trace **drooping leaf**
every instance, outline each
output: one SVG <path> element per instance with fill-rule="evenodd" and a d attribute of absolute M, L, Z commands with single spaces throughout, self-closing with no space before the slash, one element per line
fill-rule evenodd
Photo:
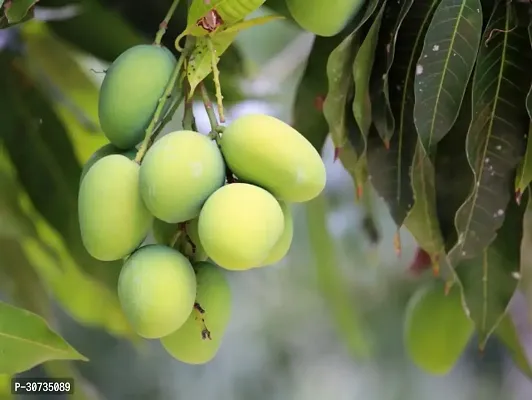
<path fill-rule="evenodd" d="M 22 372 L 49 360 L 77 360 L 88 361 L 88 359 L 73 348 L 58 334 L 50 328 L 46 321 L 41 317 L 24 309 L 18 308 L 4 302 L 0 302 L 0 354 L 0 374 L 13 374 Z"/>
<path fill-rule="evenodd" d="M 95 260 L 88 254 L 82 243 L 77 214 L 77 197 L 81 168 L 66 132 L 57 116 L 24 69 L 21 59 L 10 53 L 3 52 L 0 59 L 0 96 L 4 105 L 0 110 L 0 118 L 3 125 L 0 136 L 16 169 L 18 178 L 30 197 L 32 202 L 39 212 L 62 236 L 69 249 L 79 265 L 89 274 L 104 282 L 114 289 L 118 278 L 120 263 L 106 263 Z"/>
<path fill-rule="evenodd" d="M 433 154 L 434 149 L 438 142 L 449 132 L 457 118 L 475 62 L 482 32 L 482 12 L 480 0 L 442 0 L 435 12 L 425 37 L 422 54 L 418 62 L 415 80 L 415 102 L 414 117 L 418 133 L 422 144 L 429 155 Z"/>
<path fill-rule="evenodd" d="M 505 212 L 504 223 L 497 233 L 494 241 L 474 258 L 463 259 L 456 267 L 456 272 L 461 283 L 465 301 L 470 318 L 474 321 L 479 338 L 479 344 L 482 349 L 490 336 L 494 332 L 506 313 L 508 305 L 517 288 L 521 265 L 521 244 L 523 236 L 523 219 L 526 207 L 525 205 L 518 206 L 515 202 L 509 202 Z M 507 185 L 506 191 L 511 192 L 511 185 Z"/>
<path fill-rule="evenodd" d="M 510 314 L 506 312 L 493 334 L 502 342 L 516 366 L 520 369 L 523 374 L 532 379 L 532 368 L 531 361 L 527 358 L 526 350 L 521 342 L 515 325 Z"/>
<path fill-rule="evenodd" d="M 195 47 L 191 54 L 190 61 L 187 66 L 187 76 L 190 87 L 190 93 L 192 94 L 200 82 L 212 72 L 212 57 L 214 56 L 217 63 L 225 52 L 236 38 L 237 34 L 243 29 L 267 23 L 280 18 L 277 16 L 266 16 L 255 18 L 230 27 L 227 29 L 209 38 L 205 37 L 200 37 L 196 39 Z M 212 45 L 216 53 L 213 55 L 210 49 L 209 40 L 212 40 Z"/>
<path fill-rule="evenodd" d="M 309 239 L 309 248 L 313 253 L 317 276 L 317 281 L 324 296 L 338 325 L 338 331 L 345 341 L 350 352 L 356 357 L 368 357 L 373 350 L 373 344 L 365 329 L 364 322 L 355 309 L 349 295 L 348 288 L 343 284 L 343 280 L 336 255 L 335 247 L 326 223 L 327 204 L 326 197 L 322 194 L 305 204 Z"/>
<path fill-rule="evenodd" d="M 293 108 L 293 119 L 292 126 L 299 132 L 309 140 L 312 145 L 321 153 L 324 144 L 328 133 L 328 124 L 322 113 L 323 102 L 327 92 L 328 84 L 326 72 L 327 57 L 338 44 L 339 39 L 336 37 L 328 38 L 316 36 L 310 53 L 308 57 L 305 69 L 298 85 Z"/>
<path fill-rule="evenodd" d="M 386 4 L 385 0 L 381 5 L 379 10 L 371 21 L 371 26 L 360 47 L 357 53 L 353 64 L 354 92 L 354 99 L 352 105 L 352 111 L 361 136 L 359 145 L 357 146 L 356 140 L 350 138 L 352 144 L 355 148 L 359 147 L 359 157 L 360 161 L 365 162 L 367 142 L 367 139 L 372 121 L 371 114 L 371 103 L 369 90 L 370 78 L 374 60 L 374 55 L 380 27 Z"/>
<path fill-rule="evenodd" d="M 522 194 L 523 194 L 528 186 L 532 181 L 532 138 L 531 140 L 532 132 L 532 122 L 529 125 L 529 131 L 526 140 L 527 140 L 525 156 L 524 157 L 519 164 L 517 171 L 515 182 L 515 195 L 516 201 L 520 202 Z"/>
<path fill-rule="evenodd" d="M 393 65 L 389 72 L 389 80 L 391 87 L 389 94 L 390 105 L 395 121 L 395 132 L 389 143 L 389 149 L 385 148 L 377 135 L 376 125 L 370 132 L 367 155 L 369 173 L 375 189 L 388 205 L 392 216 L 397 226 L 401 226 L 406 216 L 413 204 L 413 194 L 410 182 L 410 171 L 417 141 L 413 116 L 414 104 L 414 81 L 417 61 L 422 50 L 424 36 L 428 28 L 433 14 L 439 2 L 437 0 L 423 1 L 418 0 L 406 15 L 398 32 Z M 373 100 L 371 104 L 386 110 L 387 106 L 379 103 L 388 100 L 383 97 Z M 374 115 L 374 122 L 378 116 Z"/>
<path fill-rule="evenodd" d="M 530 119 L 532 119 L 532 82 L 529 90 L 526 101 L 527 109 Z M 532 20 L 528 27 L 528 30 L 529 40 L 532 48 Z"/>
<path fill-rule="evenodd" d="M 532 79 L 532 56 L 526 28 L 516 26 L 511 4 L 506 2 L 499 2 L 495 8 L 488 24 L 479 53 L 472 84 L 473 118 L 467 135 L 466 148 L 469 163 L 474 175 L 474 184 L 468 198 L 458 211 L 456 215 L 455 223 L 459 238 L 457 245 L 449 253 L 454 264 L 460 259 L 475 258 L 481 255 L 483 251 L 494 239 L 497 231 L 503 223 L 505 212 L 511 193 L 507 188 L 513 183 L 515 170 L 525 150 L 524 136 L 528 133 L 529 119 L 524 105 L 527 90 Z"/>
<path fill-rule="evenodd" d="M 353 25 L 353 29 L 330 54 L 327 63 L 328 91 L 323 106 L 323 112 L 329 126 L 329 131 L 335 148 L 340 149 L 347 143 L 347 138 L 346 117 L 346 109 L 345 105 L 350 94 L 353 93 L 353 63 L 359 47 L 359 30 L 375 11 L 379 2 L 378 0 L 373 0 L 367 4 L 365 13 L 360 13 L 358 19 Z"/>
<path fill-rule="evenodd" d="M 390 104 L 389 97 L 389 72 L 394 59 L 396 42 L 398 33 L 401 26 L 414 1 L 415 0 L 406 0 L 402 1 L 387 1 L 375 53 L 375 59 L 370 82 L 370 91 L 372 106 L 372 118 L 376 127 L 376 131 L 385 143 L 388 143 L 393 135 L 395 123 Z"/>
<path fill-rule="evenodd" d="M 18 202 L 18 191 L 19 189 L 13 177 L 9 176 L 6 172 L 0 169 L 0 188 L 2 188 L 0 192 L 0 238 L 17 238 L 34 234 L 34 228 L 31 221 L 22 211 Z"/>

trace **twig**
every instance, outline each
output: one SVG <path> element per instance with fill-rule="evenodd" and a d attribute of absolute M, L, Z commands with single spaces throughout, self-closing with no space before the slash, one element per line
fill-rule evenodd
<path fill-rule="evenodd" d="M 197 86 L 199 86 L 203 103 L 211 126 L 211 131 L 209 136 L 214 139 L 218 138 L 218 134 L 220 127 L 216 116 L 214 112 L 213 105 L 208 94 L 207 90 L 202 82 Z"/>
<path fill-rule="evenodd" d="M 168 24 L 174 13 L 178 5 L 180 0 L 173 0 L 173 2 L 168 11 L 165 17 L 159 26 L 159 30 L 157 32 L 154 40 L 154 44 L 156 45 L 160 45 L 162 39 L 167 30 Z"/>
<path fill-rule="evenodd" d="M 171 96 L 171 94 L 175 86 L 183 65 L 186 54 L 185 52 L 181 54 L 170 79 L 162 96 L 159 100 L 157 108 L 151 121 L 145 132 L 145 138 L 135 157 L 135 161 L 140 164 L 146 153 L 148 149 L 151 137 L 155 127 L 167 102 Z"/>

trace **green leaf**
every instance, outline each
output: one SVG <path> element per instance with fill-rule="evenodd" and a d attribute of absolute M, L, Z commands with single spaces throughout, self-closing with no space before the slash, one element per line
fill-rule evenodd
<path fill-rule="evenodd" d="M 343 337 L 350 352 L 357 357 L 369 357 L 373 350 L 373 343 L 365 330 L 364 322 L 354 307 L 354 303 L 349 296 L 349 289 L 345 284 L 345 280 L 342 276 L 337 257 L 334 242 L 328 230 L 326 221 L 327 211 L 327 201 L 323 193 L 305 204 L 309 239 L 309 245 L 314 257 L 318 283 L 323 294 L 330 307 L 337 324 L 339 334 Z"/>
<path fill-rule="evenodd" d="M 433 263 L 445 262 L 441 258 L 445 253 L 445 244 L 441 231 L 437 211 L 435 180 L 435 169 L 430 159 L 425 152 L 420 142 L 418 142 L 414 156 L 411 173 L 411 178 L 414 201 L 414 204 L 405 219 L 404 224 L 416 240 L 418 245 L 430 255 Z"/>
<path fill-rule="evenodd" d="M 11 400 L 13 399 L 13 395 L 11 393 L 11 376 L 9 375 L 4 374 L 0 374 L 0 400 Z"/>
<path fill-rule="evenodd" d="M 129 48 L 139 44 L 149 43 L 149 40 L 144 37 L 127 22 L 126 22 L 121 14 L 106 7 L 98 0 L 84 0 L 81 4 L 84 11 L 69 19 L 48 21 L 47 24 L 61 39 L 65 40 L 79 49 L 107 62 L 112 62 L 123 52 Z M 63 0 L 47 0 L 47 6 L 60 7 L 73 3 Z"/>
<path fill-rule="evenodd" d="M 103 396 L 94 385 L 85 378 L 83 376 L 71 361 L 49 361 L 44 363 L 43 367 L 49 377 L 56 378 L 60 378 L 69 377 L 74 379 L 75 390 L 73 394 L 68 396 L 73 400 L 103 400 Z"/>
<path fill-rule="evenodd" d="M 27 15 L 30 10 L 39 0 L 12 0 L 4 6 L 5 15 L 9 24 L 14 24 L 22 22 Z"/>
<path fill-rule="evenodd" d="M 474 321 L 479 338 L 479 343 L 481 350 L 490 336 L 495 330 L 505 315 L 509 303 L 516 290 L 520 276 L 521 258 L 521 244 L 523 236 L 523 219 L 526 207 L 523 205 L 519 206 L 514 202 L 509 202 L 504 223 L 497 233 L 495 239 L 489 247 L 481 251 L 475 258 L 462 260 L 455 269 L 461 283 L 464 297 L 470 318 Z M 510 192 L 509 184 L 505 191 Z"/>
<path fill-rule="evenodd" d="M 389 93 L 390 104 L 395 122 L 395 133 L 392 137 L 387 150 L 377 136 L 376 126 L 370 132 L 367 155 L 368 161 L 368 168 L 372 183 L 379 195 L 383 197 L 390 209 L 391 214 L 397 226 L 401 226 L 407 214 L 413 205 L 413 193 L 410 181 L 410 171 L 417 141 L 413 116 L 414 104 L 414 79 L 416 71 L 416 64 L 422 49 L 423 39 L 439 1 L 438 0 L 416 2 L 412 9 L 407 14 L 397 37 L 394 62 L 389 74 L 390 84 L 392 88 Z M 386 110 L 386 105 L 381 104 L 385 99 L 381 97 L 371 103 L 376 106 Z"/>
<path fill-rule="evenodd" d="M 2 190 L 0 194 L 0 239 L 5 238 L 17 238 L 36 233 L 32 223 L 22 211 L 18 202 L 18 198 L 19 188 L 18 188 L 15 180 L 4 171 L 0 169 L 0 186 Z"/>
<path fill-rule="evenodd" d="M 371 103 L 369 89 L 371 71 L 373 67 L 375 50 L 377 45 L 378 35 L 386 4 L 385 0 L 372 22 L 371 26 L 356 55 L 353 65 L 354 88 L 355 87 L 353 104 L 352 105 L 352 111 L 358 126 L 363 142 L 361 154 L 361 158 L 365 159 L 366 146 L 367 139 L 372 121 L 371 116 Z M 357 146 L 352 141 L 353 146 Z"/>
<path fill-rule="evenodd" d="M 449 132 L 457 118 L 475 62 L 480 42 L 482 30 L 482 13 L 480 0 L 442 0 L 435 12 L 425 38 L 422 54 L 418 62 L 415 80 L 415 103 L 414 116 L 417 129 L 421 142 L 428 154 L 432 154 L 437 143 Z"/>
<path fill-rule="evenodd" d="M 331 53 L 327 62 L 328 90 L 323 106 L 323 112 L 329 126 L 329 130 L 334 145 L 337 149 L 341 149 L 347 142 L 346 117 L 346 109 L 345 105 L 353 86 L 353 64 L 359 45 L 359 30 L 374 12 L 379 2 L 378 0 L 373 0 L 368 4 L 364 14 L 360 13 L 361 17 L 356 22 L 352 31 Z"/>
<path fill-rule="evenodd" d="M 521 202 L 521 197 L 532 180 L 532 138 L 531 140 L 532 132 L 532 123 L 529 123 L 529 129 L 528 134 L 526 138 L 527 142 L 525 155 L 519 164 L 517 171 L 515 182 L 515 195 L 516 201 Z"/>
<path fill-rule="evenodd" d="M 532 82 L 526 99 L 526 104 L 529 117 L 532 119 Z M 532 48 L 532 21 L 531 21 L 528 27 L 528 30 L 529 40 Z"/>
<path fill-rule="evenodd" d="M 375 59 L 370 82 L 372 109 L 372 117 L 377 132 L 385 143 L 389 142 L 394 133 L 394 127 L 395 123 L 390 104 L 389 95 L 389 74 L 394 58 L 397 38 L 401 25 L 415 0 L 404 0 L 402 1 L 390 1 L 386 3 L 386 7 L 381 25 L 377 47 L 375 51 Z"/>
<path fill-rule="evenodd" d="M 503 344 L 509 353 L 516 366 L 520 369 L 523 374 L 532 379 L 532 366 L 527 356 L 526 351 L 521 342 L 515 325 L 510 314 L 506 313 L 502 319 L 494 332 L 494 334 Z"/>
<path fill-rule="evenodd" d="M 52 330 L 43 318 L 26 310 L 15 307 L 0 301 L 0 352 L 2 356 L 0 360 L 0 374 L 13 374 L 25 371 L 48 360 L 77 360 L 88 361 L 88 359 L 73 348 L 58 334 Z"/>
<path fill-rule="evenodd" d="M 197 37 L 195 47 L 191 54 L 190 61 L 187 65 L 187 76 L 190 87 L 190 94 L 192 95 L 198 84 L 212 72 L 212 57 L 214 56 L 217 64 L 222 56 L 236 38 L 237 34 L 243 29 L 264 24 L 280 18 L 277 16 L 265 16 L 252 19 L 230 27 L 227 29 L 210 37 Z M 209 46 L 209 41 L 211 41 L 215 52 L 213 56 Z"/>
<path fill-rule="evenodd" d="M 114 290 L 120 269 L 120 262 L 106 263 L 95 260 L 87 252 L 82 243 L 77 214 L 77 198 L 81 168 L 67 133 L 54 111 L 33 82 L 25 70 L 21 59 L 4 51 L 0 57 L 0 98 L 4 106 L 0 110 L 0 118 L 3 128 L 0 132 L 0 137 L 8 152 L 9 157 L 16 169 L 18 178 L 38 211 L 62 236 L 69 249 L 79 265 L 88 273 L 106 284 Z"/>
<path fill-rule="evenodd" d="M 255 11 L 264 4 L 265 0 L 213 0 L 209 1 L 201 0 L 193 0 L 190 9 L 188 13 L 186 30 L 180 36 L 186 34 L 198 37 L 205 36 L 210 33 L 202 27 L 197 25 L 198 21 L 205 17 L 209 13 L 214 10 L 218 13 L 222 20 L 221 25 L 217 28 L 221 31 L 241 21 L 248 15 Z M 216 30 L 213 35 L 217 35 Z"/>
<path fill-rule="evenodd" d="M 474 175 L 474 184 L 469 197 L 456 214 L 455 224 L 459 237 L 458 244 L 449 252 L 453 264 L 464 258 L 475 258 L 481 255 L 483 251 L 495 238 L 496 232 L 504 222 L 504 211 L 510 199 L 510 192 L 507 188 L 513 183 L 515 170 L 523 155 L 525 148 L 524 137 L 528 131 L 529 119 L 524 106 L 527 88 L 532 80 L 532 55 L 526 29 L 515 25 L 511 3 L 499 2 L 490 18 L 479 54 L 473 79 L 472 94 L 473 119 L 466 138 L 466 151 L 469 163 Z"/>
<path fill-rule="evenodd" d="M 337 37 L 328 38 L 316 36 L 310 53 L 307 60 L 304 72 L 298 85 L 293 108 L 293 121 L 292 126 L 299 132 L 309 140 L 312 145 L 321 153 L 324 144 L 328 133 L 328 125 L 326 120 L 321 111 L 322 103 L 327 92 L 328 84 L 326 69 L 328 57 L 331 52 L 338 44 L 339 38 Z"/>

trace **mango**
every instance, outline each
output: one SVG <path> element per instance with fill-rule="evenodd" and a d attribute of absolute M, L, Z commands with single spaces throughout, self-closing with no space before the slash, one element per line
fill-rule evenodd
<path fill-rule="evenodd" d="M 100 90 L 98 110 L 101 128 L 110 142 L 120 149 L 128 149 L 134 147 L 144 139 L 145 131 L 149 124 L 170 79 L 176 64 L 176 60 L 172 53 L 166 48 L 153 45 L 142 44 L 129 48 L 114 61 L 107 71 Z"/>
<path fill-rule="evenodd" d="M 205 261 L 208 259 L 208 255 L 203 247 L 199 238 L 198 226 L 199 222 L 199 218 L 196 218 L 186 223 L 186 231 L 189 237 L 190 241 L 194 244 L 195 248 L 194 259 L 197 262 Z"/>
<path fill-rule="evenodd" d="M 294 20 L 304 29 L 319 36 L 328 37 L 334 36 L 340 32 L 355 16 L 362 8 L 367 0 L 286 0 L 286 4 L 289 11 Z"/>
<path fill-rule="evenodd" d="M 123 150 L 118 148 L 110 143 L 103 146 L 92 154 L 90 158 L 86 162 L 83 167 L 80 179 L 80 183 L 81 182 L 90 168 L 99 160 L 104 157 L 108 155 L 116 154 L 120 154 L 125 156 L 131 160 L 134 160 L 137 151 L 135 148 L 127 150 Z"/>
<path fill-rule="evenodd" d="M 232 183 L 219 189 L 208 198 L 201 211 L 198 223 L 198 234 L 202 245 L 210 259 L 220 266 L 229 270 L 245 270 L 262 265 L 283 233 L 284 227 L 284 219 L 283 212 L 279 203 L 270 193 L 259 187 L 244 183 Z"/>
<path fill-rule="evenodd" d="M 160 244 L 169 245 L 177 232 L 181 223 L 167 223 L 155 218 L 153 223 L 152 230 L 155 241 Z M 195 248 L 193 256 L 193 261 L 197 262 L 202 261 L 206 261 L 208 257 L 200 243 L 197 231 L 198 219 L 196 218 L 187 222 L 185 230 L 189 237 L 190 243 L 191 241 Z M 180 237 L 174 247 L 178 248 L 182 237 Z"/>
<path fill-rule="evenodd" d="M 177 232 L 179 228 L 179 224 L 168 223 L 158 219 L 154 218 L 152 226 L 152 230 L 153 236 L 155 240 L 158 244 L 167 245 L 171 242 L 174 236 Z"/>
<path fill-rule="evenodd" d="M 183 326 L 173 333 L 160 340 L 163 346 L 172 357 L 184 363 L 197 365 L 206 363 L 214 359 L 221 345 L 223 337 L 231 316 L 231 296 L 230 287 L 226 278 L 221 269 L 207 262 L 202 262 L 194 265 L 196 272 L 197 288 L 196 303 L 199 307 L 195 308 Z"/>
<path fill-rule="evenodd" d="M 284 258 L 290 249 L 293 237 L 293 217 L 290 205 L 284 202 L 280 202 L 280 205 L 283 212 L 284 218 L 284 228 L 283 232 L 281 236 L 270 252 L 269 256 L 263 262 L 263 266 L 271 265 L 277 263 Z"/>
<path fill-rule="evenodd" d="M 209 196 L 225 183 L 225 167 L 222 155 L 216 143 L 208 137 L 197 132 L 184 130 L 170 133 L 158 140 L 147 153 L 140 168 L 140 192 L 146 206 L 155 217 L 169 223 L 185 222 L 198 216 L 202 206 Z"/>
<path fill-rule="evenodd" d="M 139 193 L 139 165 L 122 155 L 108 155 L 97 161 L 88 171 L 81 184 L 78 199 L 78 211 L 81 234 L 84 246 L 92 257 L 102 261 L 110 261 L 124 258 L 140 245 L 150 230 L 153 218 L 143 203 Z"/>
<path fill-rule="evenodd" d="M 404 323 L 404 335 L 407 352 L 414 363 L 420 368 L 431 374 L 444 375 L 450 371 L 459 359 L 466 347 L 474 331 L 474 324 L 466 315 L 462 306 L 460 289 L 454 285 L 446 297 L 443 283 L 437 282 L 420 288 L 412 297 L 407 305 Z"/>
<path fill-rule="evenodd" d="M 240 180 L 257 185 L 267 190 L 279 199 L 289 202 L 306 202 L 318 196 L 324 189 L 326 182 L 326 174 L 325 167 L 320 155 L 307 139 L 294 129 L 285 123 L 271 116 L 258 114 L 250 114 L 236 119 L 225 129 L 220 142 L 220 146 L 227 165 Z"/>
<path fill-rule="evenodd" d="M 177 330 L 185 323 L 193 308 L 196 295 L 196 276 L 191 264 L 186 257 L 176 250 L 162 245 L 147 245 L 134 252 L 126 261 L 120 273 L 118 284 L 118 295 L 124 314 L 132 327 L 139 336 L 151 339 L 160 338 Z"/>

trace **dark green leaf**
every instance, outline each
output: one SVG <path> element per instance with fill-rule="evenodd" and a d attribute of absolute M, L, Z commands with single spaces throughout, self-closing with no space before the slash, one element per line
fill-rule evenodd
<path fill-rule="evenodd" d="M 15 307 L 0 301 L 0 355 L 0 374 L 13 374 L 22 372 L 49 360 L 59 360 L 64 359 L 88 361 L 86 357 L 80 354 L 55 332 L 51 329 L 43 318 L 26 310 Z"/>
<path fill-rule="evenodd" d="M 521 371 L 525 375 L 532 379 L 532 367 L 530 362 L 527 357 L 526 350 L 523 346 L 520 339 L 515 325 L 510 314 L 506 313 L 502 319 L 494 332 L 494 334 L 505 346 L 515 364 Z"/>
<path fill-rule="evenodd" d="M 531 84 L 527 97 L 526 101 L 527 109 L 529 116 L 532 120 L 532 84 Z M 529 40 L 532 47 L 532 21 L 529 25 L 528 30 Z"/>
<path fill-rule="evenodd" d="M 27 15 L 30 10 L 39 0 L 13 0 L 5 4 L 4 9 L 5 15 L 10 25 L 22 22 Z"/>
<path fill-rule="evenodd" d="M 435 12 L 425 38 L 422 54 L 418 62 L 415 80 L 415 103 L 414 116 L 417 129 L 421 142 L 428 154 L 432 154 L 437 143 L 449 132 L 457 118 L 475 62 L 482 32 L 482 13 L 480 0 L 442 0 Z"/>
<path fill-rule="evenodd" d="M 0 59 L 0 96 L 4 105 L 0 110 L 0 118 L 2 125 L 0 136 L 16 169 L 18 178 L 30 197 L 34 205 L 47 221 L 60 233 L 75 259 L 87 272 L 109 285 L 114 290 L 121 266 L 119 262 L 107 263 L 96 261 L 88 254 L 82 243 L 77 214 L 77 197 L 81 168 L 77 160 L 69 138 L 57 116 L 46 100 L 27 75 L 19 59 L 4 52 Z"/>
<path fill-rule="evenodd" d="M 529 129 L 528 134 L 526 138 L 527 142 L 525 155 L 519 164 L 517 171 L 515 182 L 515 195 L 516 201 L 521 202 L 521 197 L 532 180 L 532 138 L 531 140 L 532 132 L 532 123 L 529 123 Z"/>
<path fill-rule="evenodd" d="M 455 223 L 459 238 L 457 245 L 449 252 L 453 263 L 465 258 L 475 258 L 481 255 L 483 251 L 494 239 L 497 231 L 504 221 L 504 215 L 511 193 L 507 188 L 513 183 L 515 170 L 525 150 L 524 137 L 528 131 L 529 119 L 524 105 L 527 90 L 532 79 L 532 56 L 526 28 L 515 26 L 511 4 L 499 1 L 490 19 L 478 57 L 472 85 L 473 119 L 467 135 L 466 148 L 469 163 L 474 175 L 474 184 L 469 197 L 457 212 Z"/>
<path fill-rule="evenodd" d="M 394 119 L 390 105 L 389 96 L 389 77 L 388 75 L 394 59 L 396 42 L 398 33 L 401 26 L 414 1 L 415 0 L 406 0 L 402 1 L 390 1 L 386 3 L 386 7 L 382 22 L 375 54 L 375 58 L 374 65 L 371 77 L 371 87 L 372 117 L 377 132 L 385 143 L 389 142 L 394 133 Z"/>
<path fill-rule="evenodd" d="M 7 174 L 4 170 L 0 169 L 0 187 L 2 189 L 0 193 L 0 238 L 10 238 L 12 239 L 35 234 L 35 230 L 32 223 L 21 209 L 18 200 L 19 189 L 13 178 Z"/>
<path fill-rule="evenodd" d="M 495 239 L 488 248 L 484 249 L 474 258 L 461 261 L 456 268 L 456 272 L 462 285 L 463 294 L 470 318 L 474 321 L 479 338 L 481 348 L 483 348 L 489 337 L 497 327 L 504 316 L 510 301 L 517 287 L 520 276 L 521 256 L 521 243 L 523 236 L 523 219 L 526 205 L 519 206 L 514 202 L 509 202 L 504 223 L 497 233 Z M 505 191 L 510 192 L 510 184 Z"/>
<path fill-rule="evenodd" d="M 309 141 L 320 153 L 328 134 L 328 125 L 321 111 L 322 103 L 327 92 L 328 84 L 326 70 L 327 60 L 330 53 L 338 44 L 339 39 L 336 37 L 328 38 L 316 36 L 301 79 L 298 86 L 293 109 L 293 127 L 309 140 Z"/>
<path fill-rule="evenodd" d="M 389 143 L 389 149 L 385 148 L 375 134 L 370 134 L 367 153 L 369 173 L 373 184 L 379 195 L 383 197 L 390 209 L 391 214 L 396 224 L 400 227 L 413 204 L 413 194 L 410 182 L 410 171 L 417 141 L 417 136 L 413 117 L 414 103 L 414 79 L 416 71 L 416 65 L 423 46 L 423 38 L 428 28 L 433 14 L 438 4 L 438 0 L 426 1 L 417 0 L 407 14 L 399 31 L 397 38 L 394 63 L 389 73 L 390 84 L 392 88 L 389 93 L 390 104 L 395 122 L 395 132 Z M 371 102 L 373 106 L 387 108 L 382 102 L 387 100 L 381 97 Z"/>
<path fill-rule="evenodd" d="M 329 130 L 333 142 L 336 148 L 341 149 L 347 142 L 346 117 L 346 109 L 345 105 L 352 90 L 353 86 L 353 62 L 359 46 L 359 31 L 362 26 L 371 16 L 374 12 L 378 4 L 379 0 L 372 0 L 368 4 L 365 13 L 361 15 L 360 19 L 355 22 L 354 27 L 350 34 L 331 52 L 327 62 L 328 92 L 323 107 L 323 112 L 329 126 Z"/>

